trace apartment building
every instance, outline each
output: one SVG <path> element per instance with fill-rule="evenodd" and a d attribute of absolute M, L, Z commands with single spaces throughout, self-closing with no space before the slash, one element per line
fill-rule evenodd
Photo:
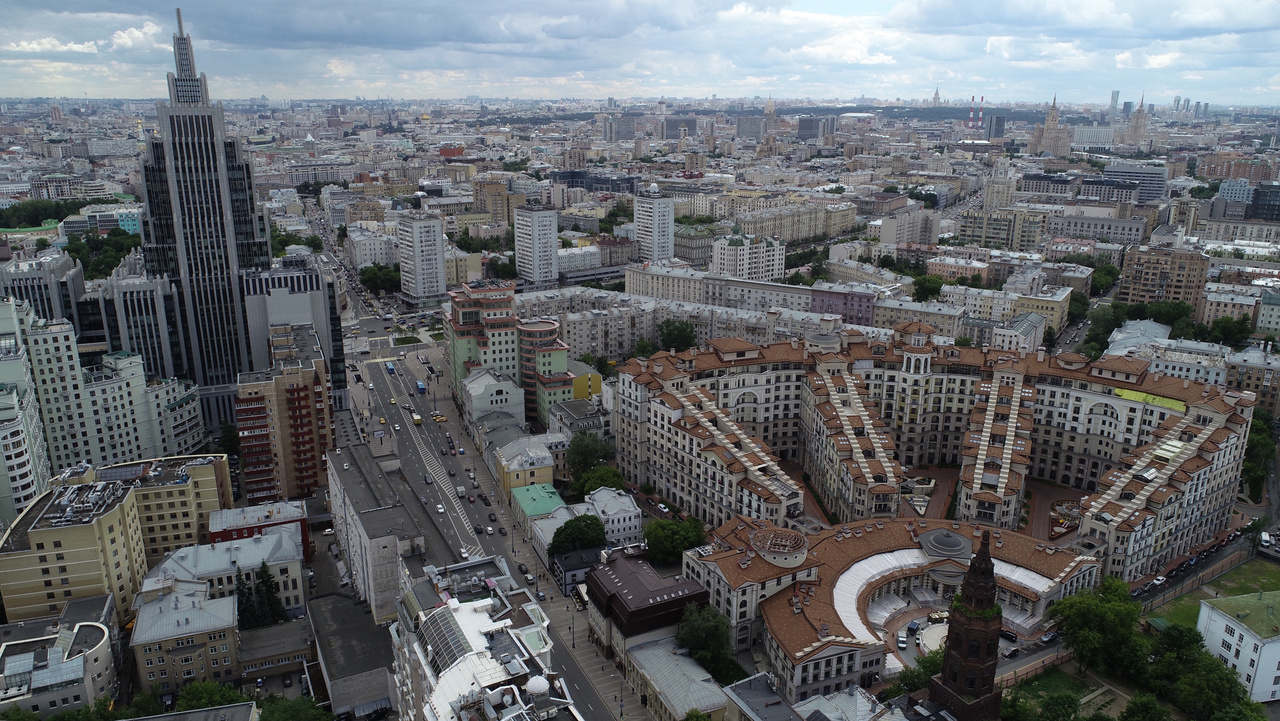
<path fill-rule="evenodd" d="M 932 302 L 919 302 L 897 298 L 890 299 L 878 299 L 875 304 L 874 326 L 878 328 L 892 329 L 901 323 L 918 321 L 926 323 L 934 327 L 939 335 L 958 337 L 960 333 L 960 323 L 964 315 L 964 309 L 942 303 Z"/>
<path fill-rule="evenodd" d="M 1165 301 L 1182 301 L 1193 307 L 1198 307 L 1201 290 L 1205 283 L 1210 259 L 1201 252 L 1164 247 L 1140 246 L 1130 248 L 1124 257 L 1124 264 L 1115 295 L 1115 301 L 1125 303 L 1149 303 Z"/>
<path fill-rule="evenodd" d="M 518 273 L 527 285 L 534 289 L 552 286 L 558 283 L 560 270 L 559 261 L 559 252 L 560 243 L 557 230 L 557 211 L 520 208 L 515 211 L 514 223 L 515 231 L 515 257 Z"/>
<path fill-rule="evenodd" d="M 16 709 L 47 717 L 92 708 L 99 698 L 109 701 L 117 698 L 119 693 L 117 661 L 120 631 L 109 595 L 66 604 L 61 614 L 34 621 L 20 621 L 0 626 L 0 657 L 8 670 L 0 690 L 7 711 Z"/>
<path fill-rule="evenodd" d="M 714 274 L 757 281 L 775 281 L 784 277 L 786 247 L 784 242 L 768 237 L 733 235 L 714 240 L 709 270 Z"/>
<path fill-rule="evenodd" d="M 376 264 L 392 267 L 399 262 L 399 248 L 395 237 L 362 228 L 348 226 L 348 236 L 342 248 L 349 262 L 357 270 Z"/>
<path fill-rule="evenodd" d="M 962 466 L 956 493 L 956 518 L 1015 531 L 1020 525 L 1031 448 L 1035 389 L 1024 385 L 1021 374 L 996 368 L 991 379 L 978 383 L 972 412 L 962 442 Z"/>
<path fill-rule="evenodd" d="M 397 224 L 397 241 L 401 275 L 401 295 L 408 304 L 419 305 L 432 301 L 442 300 L 446 291 L 445 253 L 446 243 L 442 218 L 437 214 L 417 212 L 402 215 Z"/>
<path fill-rule="evenodd" d="M 994 321 L 1002 321 L 1016 314 L 1015 305 L 1019 296 L 1012 292 L 955 285 L 946 285 L 941 290 L 939 298 L 942 303 L 962 308 L 968 318 L 978 318 Z"/>
<path fill-rule="evenodd" d="M 24 340 L 24 330 L 32 320 L 30 304 L 13 298 L 0 300 L 0 434 L 11 446 L 0 469 L 0 522 L 10 524 L 46 491 L 50 473 L 43 424 L 27 346 Z"/>
<path fill-rule="evenodd" d="M 203 582 L 170 578 L 138 596 L 135 627 L 130 640 L 142 691 L 150 693 L 171 694 L 188 684 L 198 682 L 226 683 L 240 679 L 238 610 L 236 597 L 210 598 L 209 586 Z"/>
<path fill-rule="evenodd" d="M 1280 676 L 1276 675 L 1280 668 L 1280 636 L 1275 629 L 1274 608 L 1280 601 L 1280 592 L 1270 591 L 1261 593 L 1201 600 L 1196 628 L 1203 638 L 1204 648 L 1236 673 L 1252 701 L 1266 703 L 1277 699 L 1280 694 Z"/>
<path fill-rule="evenodd" d="M 816 238 L 826 233 L 826 217 L 822 206 L 814 204 L 805 204 L 755 210 L 737 214 L 734 219 L 743 234 L 749 235 L 774 237 L 784 243 L 791 243 Z"/>
<path fill-rule="evenodd" d="M 445 332 L 449 354 L 450 385 L 456 403 L 463 397 L 463 383 L 472 372 L 482 367 L 513 376 L 518 373 L 519 341 L 516 326 L 519 321 L 515 313 L 515 284 L 509 281 L 493 280 L 482 280 L 462 284 L 460 289 L 449 292 L 451 315 L 445 319 Z"/>
<path fill-rule="evenodd" d="M 1243 316 L 1249 320 L 1251 327 L 1256 324 L 1261 306 L 1261 299 L 1257 296 L 1230 292 L 1210 291 L 1206 289 L 1202 293 L 1198 308 L 1198 322 L 1211 326 L 1214 320 L 1224 317 L 1235 319 Z"/>
<path fill-rule="evenodd" d="M 931 246 L 937 242 L 941 227 L 941 216 L 937 211 L 928 211 L 918 207 L 879 220 L 881 244 L 892 244 L 898 246 L 916 244 Z"/>
<path fill-rule="evenodd" d="M 1255 400 L 1252 392 L 1222 391 L 1218 386 L 1201 387 L 1200 397 L 1187 400 L 1185 414 L 1167 416 L 1152 432 L 1152 442 L 1131 449 L 1098 481 L 1096 491 L 1081 502 L 1081 525 L 1074 545 L 1102 560 L 1104 572 L 1130 583 L 1150 574 L 1162 574 L 1178 559 L 1226 528 L 1233 512 Z M 1183 390 L 1194 391 L 1190 380 L 1180 381 Z"/>
<path fill-rule="evenodd" d="M 332 411 L 328 364 L 312 326 L 272 326 L 269 338 L 273 365 L 267 370 L 241 373 L 237 381 L 236 423 L 241 445 L 244 493 L 249 502 L 258 503 L 313 496 L 321 486 L 324 454 L 330 447 L 332 436 Z"/>
<path fill-rule="evenodd" d="M 656 185 L 651 185 L 646 192 L 638 193 L 635 197 L 634 215 L 635 219 L 635 239 L 639 246 L 639 260 L 643 262 L 660 262 L 675 258 L 675 199 L 661 196 Z"/>
<path fill-rule="evenodd" d="M 291 618 L 305 615 L 305 580 L 302 567 L 303 557 L 302 533 L 297 523 L 272 527 L 250 537 L 206 544 L 195 544 L 173 550 L 152 567 L 144 579 L 142 589 L 143 596 L 176 580 L 201 582 L 207 585 L 209 599 L 236 598 L 236 575 L 241 575 L 251 584 L 256 583 L 261 566 L 265 562 L 274 580 L 276 595 Z"/>
<path fill-rule="evenodd" d="M 1048 231 L 1049 212 L 1026 209 L 1000 209 L 996 210 L 972 210 L 961 213 L 956 240 L 963 245 L 977 245 L 990 248 L 999 248 L 1027 252 L 1035 250 L 1042 235 Z"/>
<path fill-rule="evenodd" d="M 662 494 L 695 516 L 713 524 L 738 513 L 774 519 L 780 525 L 803 517 L 803 497 L 796 482 L 777 466 L 778 458 L 798 458 L 801 442 L 798 421 L 788 420 L 798 413 L 805 352 L 797 343 L 777 344 L 763 348 L 732 338 L 712 339 L 709 352 L 692 351 L 675 355 L 660 351 L 649 359 L 634 359 L 618 366 L 619 382 L 614 425 L 618 438 L 619 469 L 634 483 L 650 483 Z"/>
<path fill-rule="evenodd" d="M 1049 219 L 1048 232 L 1056 238 L 1087 238 L 1128 245 L 1140 245 L 1147 236 L 1147 220 L 1142 217 L 1120 219 L 1086 216 L 1056 216 Z"/>
<path fill-rule="evenodd" d="M 972 277 L 977 276 L 984 286 L 988 281 L 988 264 L 981 261 L 943 256 L 937 256 L 926 261 L 926 267 L 929 274 L 941 277 L 945 280 L 952 281 L 961 279 L 968 283 Z"/>
<path fill-rule="evenodd" d="M 1227 387 L 1241 391 L 1254 392 L 1258 406 L 1274 416 L 1280 396 L 1280 359 L 1256 346 L 1251 346 L 1242 351 L 1228 354 L 1225 360 Z"/>
<path fill-rule="evenodd" d="M 1066 327 L 1068 319 L 1072 289 L 1068 287 L 1045 286 L 1038 292 L 1034 294 L 1019 294 L 1014 303 L 1014 315 L 1024 313 L 1035 313 L 1045 318 L 1051 328 L 1061 329 Z"/>

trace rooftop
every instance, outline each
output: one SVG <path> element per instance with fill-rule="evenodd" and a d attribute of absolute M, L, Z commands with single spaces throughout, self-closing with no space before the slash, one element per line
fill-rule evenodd
<path fill-rule="evenodd" d="M 145 717 L 145 721 L 251 721 L 257 718 L 257 712 L 255 703 L 251 701 L 247 702 L 189 711 L 181 711 L 177 712 Z"/>
<path fill-rule="evenodd" d="M 214 599 L 207 598 L 207 587 L 203 582 L 174 585 L 175 593 L 163 594 L 136 607 L 136 624 L 130 643 L 136 646 L 192 635 L 197 635 L 236 627 L 238 622 L 237 601 L 235 595 Z"/>
<path fill-rule="evenodd" d="M 219 510 L 212 512 L 209 517 L 209 531 L 213 533 L 225 530 L 256 526 L 268 523 L 278 523 L 291 520 L 305 521 L 307 515 L 305 504 L 300 501 L 285 501 L 254 506 Z"/>
<path fill-rule="evenodd" d="M 310 599 L 308 603 L 310 623 L 315 636 L 318 653 L 327 670 L 327 677 L 334 680 L 346 678 L 379 668 L 384 668 L 391 672 L 394 661 L 391 642 L 388 631 L 374 623 L 368 603 L 344 595 L 330 594 Z"/>
<path fill-rule="evenodd" d="M 687 655 L 687 651 L 677 648 L 673 636 L 633 646 L 630 650 L 631 658 L 636 669 L 647 676 L 665 705 L 680 719 L 688 710 L 695 708 L 707 712 L 726 707 L 728 697 L 705 669 Z"/>
<path fill-rule="evenodd" d="M 1275 607 L 1280 606 L 1280 591 L 1272 591 L 1230 597 L 1201 600 L 1202 603 L 1214 608 L 1224 614 L 1231 616 L 1245 625 L 1260 638 L 1269 639 L 1280 636 L 1277 626 L 1280 622 L 1280 616 L 1276 615 Z"/>

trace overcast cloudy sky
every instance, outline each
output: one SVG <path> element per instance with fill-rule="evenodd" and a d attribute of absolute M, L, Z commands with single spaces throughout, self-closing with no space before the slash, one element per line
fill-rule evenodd
<path fill-rule="evenodd" d="M 224 0 L 188 5 L 183 22 L 195 41 L 197 68 L 207 74 L 214 97 L 337 98 L 390 96 L 397 98 L 501 97 L 552 98 L 616 96 L 850 98 L 864 95 L 885 98 L 929 97 L 938 83 L 945 99 L 984 95 L 990 100 L 1041 100 L 1055 94 L 1069 102 L 1104 104 L 1114 88 L 1126 99 L 1168 104 L 1175 94 L 1217 104 L 1280 104 L 1280 4 L 1273 0 L 911 0 L 871 2 L 848 0 L 737 2 L 730 0 L 537 0 L 521 3 L 486 0 L 385 0 L 374 3 L 345 0 Z M 177 28 L 172 5 L 146 0 L 56 0 L 52 3 L 0 0 L 0 96 L 156 97 L 165 94 L 164 73 L 172 68 L 171 37 Z"/>

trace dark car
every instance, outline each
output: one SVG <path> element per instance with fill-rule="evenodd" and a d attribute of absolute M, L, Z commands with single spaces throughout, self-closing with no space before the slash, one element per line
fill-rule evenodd
<path fill-rule="evenodd" d="M 496 522 L 497 518 L 496 514 L 495 514 L 491 512 L 488 516 L 490 522 Z"/>
<path fill-rule="evenodd" d="M 487 507 L 491 507 L 492 504 L 490 500 L 486 497 L 481 499 L 483 504 Z"/>
<path fill-rule="evenodd" d="M 448 454 L 448 449 L 444 448 L 441 448 L 441 455 L 443 456 L 447 456 Z"/>
<path fill-rule="evenodd" d="M 656 505 L 657 503 L 655 499 L 651 497 L 647 497 L 646 502 L 650 505 Z"/>
<path fill-rule="evenodd" d="M 456 472 L 454 469 L 450 468 L 449 470 L 448 468 L 448 475 L 452 477 L 456 476 Z"/>
<path fill-rule="evenodd" d="M 498 528 L 498 533 L 503 536 L 504 536 L 508 535 L 506 529 L 503 525 Z"/>
<path fill-rule="evenodd" d="M 1018 641 L 1018 636 L 1013 632 L 1007 629 L 1001 629 L 999 636 L 1007 641 L 1014 642 Z"/>
<path fill-rule="evenodd" d="M 524 574 L 528 573 L 528 569 L 526 564 L 521 563 L 517 566 L 519 573 Z"/>
<path fill-rule="evenodd" d="M 282 679 L 283 687 L 287 688 L 291 687 L 293 683 L 291 674 L 285 674 Z"/>
<path fill-rule="evenodd" d="M 474 524 L 473 529 L 477 535 L 482 535 L 484 532 L 484 527 L 479 524 Z"/>
<path fill-rule="evenodd" d="M 474 496 L 468 496 L 468 502 L 473 503 L 475 503 L 475 499 L 476 500 Z"/>
<path fill-rule="evenodd" d="M 1012 647 L 1003 652 L 1004 658 L 1009 659 L 1017 657 L 1020 653 L 1020 649 L 1016 647 Z"/>

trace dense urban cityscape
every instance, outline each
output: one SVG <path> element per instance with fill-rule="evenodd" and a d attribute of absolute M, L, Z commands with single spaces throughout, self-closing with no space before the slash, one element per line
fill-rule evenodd
<path fill-rule="evenodd" d="M 1280 542 L 1275 415 L 1280 383 L 1280 106 L 1106 89 L 1091 100 L 951 98 L 939 83 L 926 98 L 723 97 L 220 99 L 219 78 L 196 69 L 207 47 L 176 13 L 167 78 L 150 78 L 160 99 L 0 97 L 0 669 L 0 721 L 574 720 L 729 721 L 1064 721 L 1280 718 Z M 3 48 L 97 53 L 51 36 Z M 170 32 L 148 21 L 147 43 Z"/>

